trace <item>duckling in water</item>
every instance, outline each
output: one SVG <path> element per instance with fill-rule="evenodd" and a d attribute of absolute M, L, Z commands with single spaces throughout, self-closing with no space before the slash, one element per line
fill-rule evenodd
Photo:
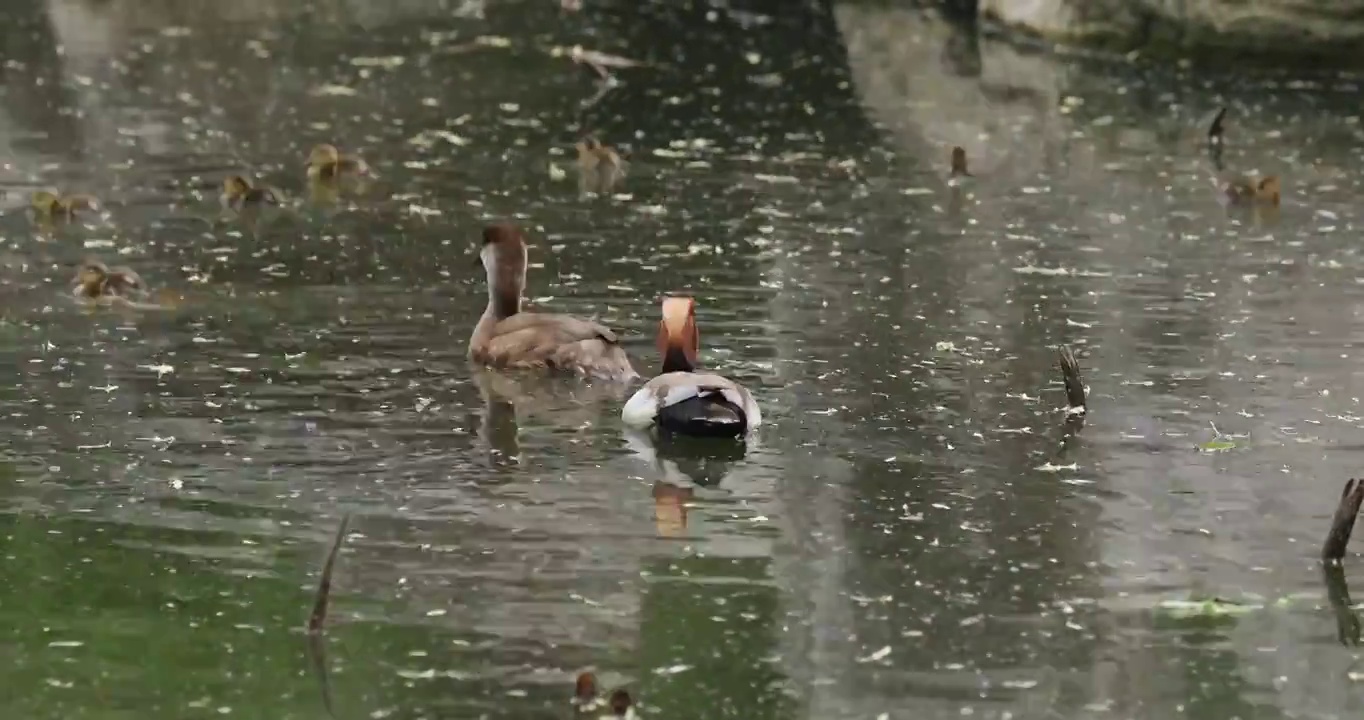
<path fill-rule="evenodd" d="M 274 189 L 262 186 L 257 187 L 244 177 L 239 175 L 233 175 L 226 178 L 223 183 L 223 190 L 220 196 L 220 203 L 225 210 L 241 211 L 248 208 L 256 208 L 269 205 L 277 206 L 282 204 L 279 195 Z"/>
<path fill-rule="evenodd" d="M 584 672 L 577 677 L 575 696 L 572 701 L 575 709 L 575 716 L 585 720 L 589 718 L 632 718 L 636 717 L 632 710 L 633 702 L 629 692 L 623 689 L 616 689 L 607 698 L 599 697 L 595 677 L 591 672 Z M 606 714 L 601 712 L 607 710 Z"/>
<path fill-rule="evenodd" d="M 121 266 L 110 268 L 98 260 L 86 260 L 79 269 L 74 280 L 73 293 L 77 299 L 94 302 L 127 301 L 139 299 L 146 295 L 146 287 L 139 275 L 131 269 Z"/>
<path fill-rule="evenodd" d="M 577 161 L 579 173 L 579 188 L 582 193 L 594 192 L 600 195 L 608 194 L 614 186 L 625 176 L 628 165 L 615 150 L 589 135 L 575 144 L 578 156 Z"/>
<path fill-rule="evenodd" d="M 31 206 L 39 219 L 52 220 L 57 219 L 70 220 L 74 219 L 78 211 L 93 210 L 98 209 L 99 205 L 97 200 L 92 196 L 84 194 L 76 194 L 64 196 L 55 191 L 47 190 L 37 190 L 31 196 Z"/>
<path fill-rule="evenodd" d="M 307 177 L 314 182 L 330 182 L 346 177 L 363 177 L 371 174 L 368 166 L 362 159 L 352 156 L 343 156 L 336 147 L 330 144 L 320 144 L 313 147 L 309 155 L 307 167 Z"/>
<path fill-rule="evenodd" d="M 1276 176 L 1271 175 L 1253 179 L 1246 177 L 1236 177 L 1222 184 L 1219 189 L 1225 202 L 1233 206 L 1252 207 L 1278 207 L 1280 203 L 1280 181 Z"/>

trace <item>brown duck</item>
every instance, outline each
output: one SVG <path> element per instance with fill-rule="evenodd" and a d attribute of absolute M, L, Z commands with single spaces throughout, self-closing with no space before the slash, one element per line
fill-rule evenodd
<path fill-rule="evenodd" d="M 526 283 L 527 249 L 521 230 L 510 224 L 497 224 L 484 228 L 480 258 L 487 275 L 488 299 L 486 308 L 469 340 L 468 355 L 472 361 L 495 368 L 526 369 L 571 372 L 578 375 L 626 382 L 638 377 L 615 333 L 597 322 L 565 314 L 522 312 L 521 297 Z"/>

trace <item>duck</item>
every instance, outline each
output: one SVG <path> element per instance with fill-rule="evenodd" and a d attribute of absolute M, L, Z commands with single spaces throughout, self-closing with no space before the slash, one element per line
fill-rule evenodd
<path fill-rule="evenodd" d="M 223 180 L 223 188 L 220 198 L 220 203 L 223 209 L 239 211 L 249 208 L 259 207 L 265 205 L 281 205 L 281 200 L 278 193 L 272 188 L 261 186 L 256 186 L 244 176 L 238 175 L 231 175 Z"/>
<path fill-rule="evenodd" d="M 119 300 L 126 301 L 145 295 L 146 287 L 139 275 L 130 268 L 120 266 L 111 268 L 97 260 L 86 260 L 79 268 L 74 279 L 73 295 L 79 300 L 99 302 Z"/>
<path fill-rule="evenodd" d="M 32 193 L 30 203 L 37 216 L 43 219 L 62 219 L 69 220 L 74 219 L 78 211 L 98 209 L 99 203 L 93 196 L 84 194 L 63 195 L 53 190 L 39 190 Z"/>
<path fill-rule="evenodd" d="M 951 151 L 951 161 L 948 185 L 952 187 L 956 187 L 965 183 L 967 179 L 975 177 L 967 170 L 967 157 L 964 148 L 958 146 L 954 146 Z"/>
<path fill-rule="evenodd" d="M 312 182 L 333 181 L 345 177 L 355 177 L 371 175 L 370 170 L 364 160 L 354 156 L 345 156 L 333 145 L 324 143 L 314 146 L 310 152 L 307 165 L 307 176 Z"/>
<path fill-rule="evenodd" d="M 595 676 L 590 671 L 579 674 L 576 682 L 575 695 L 572 702 L 577 718 L 597 718 L 608 719 L 637 717 L 633 711 L 633 700 L 627 690 L 617 688 L 606 698 L 599 696 Z"/>
<path fill-rule="evenodd" d="M 639 378 L 615 333 L 600 323 L 566 314 L 523 312 L 520 298 L 525 286 L 528 254 L 523 232 L 513 224 L 501 223 L 487 226 L 483 229 L 480 259 L 487 276 L 488 299 L 486 308 L 473 331 L 468 344 L 468 357 L 472 362 L 499 369 L 531 369 L 574 373 L 578 376 L 624 382 Z"/>
<path fill-rule="evenodd" d="M 622 411 L 622 421 L 629 427 L 640 430 L 654 428 L 677 434 L 711 437 L 743 437 L 761 424 L 761 413 L 749 391 L 738 383 L 717 374 L 696 372 L 699 336 L 695 318 L 695 300 L 691 297 L 673 295 L 662 299 L 662 316 L 657 337 L 657 346 L 663 357 L 661 374 L 650 380 L 627 401 Z"/>
<path fill-rule="evenodd" d="M 580 189 L 583 193 L 594 192 L 600 195 L 606 195 L 625 176 L 628 165 L 614 149 L 601 143 L 596 137 L 590 135 L 585 137 L 576 144 Z"/>

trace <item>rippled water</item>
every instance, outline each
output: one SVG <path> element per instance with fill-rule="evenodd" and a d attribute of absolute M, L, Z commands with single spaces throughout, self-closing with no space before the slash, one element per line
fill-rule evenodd
<path fill-rule="evenodd" d="M 1357 318 L 1364 310 L 1364 260 L 1358 248 L 1360 131 L 1357 78 L 1154 70 L 1138 63 L 1054 59 L 962 34 L 929 18 L 865 3 L 814 8 L 592 4 L 576 15 L 545 2 L 480 5 L 89 2 L 54 2 L 6 10 L 4 223 L 0 267 L 3 446 L 2 716 L 20 718 L 325 717 L 324 698 L 301 631 L 321 563 L 340 515 L 354 516 L 338 569 L 325 659 L 337 718 L 563 717 L 573 673 L 594 667 L 607 685 L 628 684 L 646 716 L 676 718 L 1347 718 L 1364 710 L 1364 665 L 1342 644 L 1315 555 L 1343 479 L 1360 470 Z M 656 448 L 621 431 L 619 389 L 470 371 L 463 348 L 484 298 L 473 250 L 481 223 L 510 216 L 531 231 L 531 295 L 538 306 L 596 316 L 625 333 L 640 367 L 653 368 L 657 295 L 684 288 L 699 296 L 703 362 L 753 387 L 769 423 L 742 458 L 692 446 Z M 249 170 L 298 197 L 306 148 L 327 140 L 364 155 L 381 176 L 367 196 L 246 223 L 217 221 L 216 186 L 228 172 Z M 1232 106 L 1227 164 L 1286 177 L 1280 214 L 1227 213 L 1211 191 L 1197 126 L 1219 102 Z M 85 311 L 66 297 L 73 264 L 90 253 L 126 263 L 184 300 L 161 312 Z M 631 149 L 632 172 L 616 199 L 584 199 L 551 173 L 583 129 Z M 43 233 L 22 212 L 29 188 L 48 184 L 101 197 L 108 217 Z M 593 79 L 549 49 L 577 44 L 654 62 L 592 104 Z M 1079 433 L 1065 431 L 1054 346 L 1076 346 L 1091 392 L 1091 416 Z M 969 148 L 978 183 L 958 196 L 942 187 L 942 165 L 953 143 Z"/>

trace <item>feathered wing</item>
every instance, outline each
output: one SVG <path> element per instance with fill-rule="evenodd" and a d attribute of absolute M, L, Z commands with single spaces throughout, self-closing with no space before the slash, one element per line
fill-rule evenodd
<path fill-rule="evenodd" d="M 635 373 L 614 332 L 599 323 L 569 315 L 532 313 L 520 313 L 498 323 L 493 330 L 493 335 L 481 353 L 483 361 L 495 366 L 521 368 L 538 367 L 575 370 L 591 375 L 633 377 Z"/>
<path fill-rule="evenodd" d="M 747 430 L 751 430 L 761 424 L 761 413 L 747 389 L 723 376 L 705 373 L 673 372 L 655 377 L 629 399 L 622 411 L 622 420 L 631 427 L 646 428 L 653 424 L 663 409 L 697 397 L 702 398 L 717 394 L 744 412 Z"/>

